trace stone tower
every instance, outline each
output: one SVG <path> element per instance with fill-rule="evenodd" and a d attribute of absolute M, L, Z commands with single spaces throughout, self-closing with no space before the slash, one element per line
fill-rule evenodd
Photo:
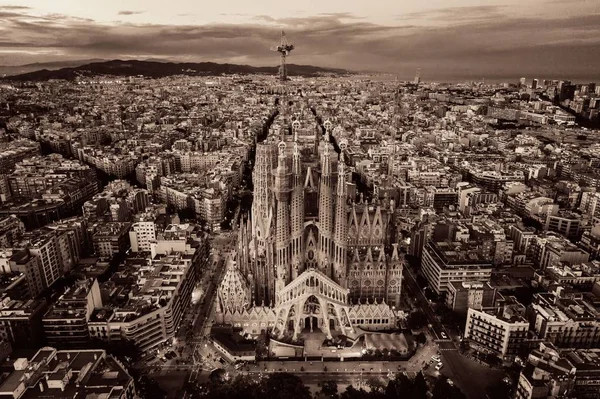
<path fill-rule="evenodd" d="M 279 292 L 283 287 L 291 281 L 290 270 L 290 263 L 291 259 L 290 248 L 290 212 L 291 174 L 287 163 L 286 150 L 286 145 L 283 141 L 278 144 L 278 165 L 275 171 L 275 178 L 273 190 L 276 200 L 276 235 L 275 248 L 276 272 L 275 293 Z"/>

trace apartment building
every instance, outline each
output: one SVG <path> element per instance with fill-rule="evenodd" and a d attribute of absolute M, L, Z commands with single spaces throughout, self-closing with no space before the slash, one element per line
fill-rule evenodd
<path fill-rule="evenodd" d="M 583 250 L 563 237 L 558 237 L 554 235 L 549 235 L 545 237 L 536 237 L 532 242 L 530 251 L 530 255 L 536 267 L 542 270 L 550 266 L 557 266 L 564 262 L 573 265 L 585 263 L 589 261 L 589 253 Z"/>
<path fill-rule="evenodd" d="M 29 251 L 29 250 L 26 249 L 20 250 L 13 253 L 9 260 L 11 270 L 20 272 L 24 274 L 26 279 L 30 298 L 36 298 L 41 294 L 44 289 L 44 281 L 42 277 L 42 272 L 40 258 Z"/>
<path fill-rule="evenodd" d="M 92 226 L 92 241 L 94 249 L 96 255 L 103 258 L 110 258 L 116 254 L 124 253 L 130 248 L 129 231 L 132 224 L 131 222 L 107 222 L 105 223 L 98 223 Z"/>
<path fill-rule="evenodd" d="M 530 354 L 528 358 L 527 363 L 520 373 L 514 399 L 545 399 L 551 397 L 568 397 L 573 387 L 573 376 L 575 372 L 575 368 L 568 360 L 561 358 L 559 351 L 552 344 L 542 343 L 539 349 L 534 349 Z"/>
<path fill-rule="evenodd" d="M 0 248 L 4 248 L 12 246 L 20 237 L 25 231 L 25 227 L 22 221 L 14 215 L 12 215 L 5 217 L 0 217 Z"/>
<path fill-rule="evenodd" d="M 534 295 L 533 301 L 527 310 L 527 316 L 533 329 L 539 337 L 553 343 L 558 347 L 569 348 L 594 348 L 600 346 L 600 313 L 595 305 L 585 299 L 561 298 L 552 293 L 539 293 Z"/>
<path fill-rule="evenodd" d="M 25 358 L 19 358 L 13 363 L 14 369 L 0 385 L 0 396 L 16 399 L 35 398 L 51 399 L 88 397 L 123 399 L 132 399 L 136 398 L 135 384 L 124 365 L 103 350 L 96 349 L 82 350 L 58 350 L 52 347 L 42 347 L 31 359 Z"/>
<path fill-rule="evenodd" d="M 50 345 L 60 348 L 81 347 L 86 347 L 90 340 L 88 328 L 88 322 L 94 310 L 102 307 L 102 300 L 99 285 L 96 279 L 78 280 L 75 285 L 67 290 L 48 310 L 43 317 L 43 327 L 46 340 Z"/>
<path fill-rule="evenodd" d="M 450 284 L 453 282 L 488 282 L 491 276 L 492 268 L 491 262 L 483 257 L 478 247 L 467 243 L 442 241 L 443 242 L 435 242 L 430 240 L 424 248 L 421 263 L 421 269 L 431 288 L 438 293 L 447 292 Z"/>
<path fill-rule="evenodd" d="M 475 282 L 457 282 L 453 281 L 448 285 L 448 289 L 446 295 L 446 305 L 455 312 L 466 316 L 469 309 L 473 309 L 480 310 L 484 308 L 489 308 L 493 306 L 497 295 L 497 290 L 489 285 L 489 283 Z"/>
<path fill-rule="evenodd" d="M 478 310 L 470 308 L 467 313 L 464 337 L 469 340 L 470 344 L 483 350 L 496 354 L 501 357 L 514 357 L 525 347 L 529 329 L 529 323 L 525 318 L 525 307 L 514 299 L 504 304 L 498 309 L 492 308 Z"/>
<path fill-rule="evenodd" d="M 49 287 L 62 276 L 64 272 L 64 268 L 58 241 L 56 235 L 52 234 L 48 234 L 40 237 L 33 235 L 28 248 L 29 253 L 39 259 L 40 274 L 42 279 L 42 284 L 44 288 Z"/>
<path fill-rule="evenodd" d="M 47 304 L 45 300 L 16 300 L 6 297 L 0 303 L 0 339 L 11 343 L 13 348 L 37 348 L 45 342 L 42 319 L 47 308 Z"/>
<path fill-rule="evenodd" d="M 0 174 L 8 174 L 14 168 L 17 163 L 23 160 L 40 154 L 40 144 L 35 141 L 26 139 L 22 139 L 0 144 Z"/>
<path fill-rule="evenodd" d="M 207 237 L 196 226 L 186 225 L 170 225 L 166 231 L 159 234 L 156 242 L 152 244 L 151 254 L 142 256 L 133 252 L 120 267 L 119 271 L 108 281 L 102 284 L 101 289 L 105 307 L 95 310 L 89 323 L 89 330 L 92 338 L 110 341 L 126 339 L 134 343 L 142 350 L 147 350 L 172 338 L 181 322 L 185 309 L 190 305 L 192 292 L 199 277 L 199 270 L 207 263 L 209 250 Z"/>
<path fill-rule="evenodd" d="M 570 239 L 575 239 L 579 237 L 581 229 L 581 215 L 572 212 L 564 211 L 559 211 L 556 215 L 549 214 L 547 215 L 545 225 L 545 230 L 556 232 Z"/>
<path fill-rule="evenodd" d="M 129 232 L 129 236 L 131 247 L 132 252 L 139 252 L 150 251 L 152 247 L 152 244 L 156 242 L 156 230 L 154 221 L 140 221 L 133 223 L 131 228 Z"/>

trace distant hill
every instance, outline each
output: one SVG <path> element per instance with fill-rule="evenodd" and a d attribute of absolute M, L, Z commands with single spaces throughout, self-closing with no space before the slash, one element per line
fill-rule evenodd
<path fill-rule="evenodd" d="M 96 76 L 101 75 L 124 76 L 136 76 L 141 75 L 152 78 L 159 78 L 177 75 L 198 76 L 211 76 L 233 74 L 276 74 L 279 66 L 267 67 L 257 67 L 246 65 L 212 63 L 214 62 L 190 63 L 182 63 L 159 61 L 112 60 L 108 61 L 96 62 L 53 70 L 48 68 L 6 77 L 4 79 L 8 80 L 31 81 L 42 81 L 52 79 L 59 79 L 72 80 L 79 76 Z M 330 74 L 345 75 L 352 73 L 341 69 L 324 68 L 306 65 L 288 64 L 288 76 L 305 76 L 309 77 Z"/>
<path fill-rule="evenodd" d="M 57 70 L 63 68 L 71 68 L 80 66 L 86 64 L 105 61 L 104 59 L 86 59 L 84 60 L 73 60 L 26 64 L 22 65 L 8 66 L 0 65 L 0 76 L 5 75 L 15 75 L 33 72 L 45 69 L 50 70 Z"/>

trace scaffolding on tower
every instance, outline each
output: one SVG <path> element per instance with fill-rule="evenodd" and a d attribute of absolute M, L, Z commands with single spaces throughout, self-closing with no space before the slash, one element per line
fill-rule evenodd
<path fill-rule="evenodd" d="M 281 40 L 280 45 L 273 50 L 280 53 L 280 58 L 279 77 L 280 81 L 284 82 L 288 79 L 287 76 L 286 57 L 290 54 L 293 49 L 294 51 L 294 45 L 289 43 L 286 36 L 284 31 L 282 29 L 281 34 Z"/>

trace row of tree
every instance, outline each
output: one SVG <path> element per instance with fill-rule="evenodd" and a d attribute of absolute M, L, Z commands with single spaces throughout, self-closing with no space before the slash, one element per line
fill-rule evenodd
<path fill-rule="evenodd" d="M 209 382 L 202 384 L 192 384 L 187 388 L 191 398 L 222 399 L 363 399 L 427 399 L 430 393 L 430 389 L 423 374 L 419 372 L 413 380 L 401 372 L 389 380 L 377 377 L 370 377 L 365 380 L 365 388 L 356 388 L 349 386 L 342 392 L 338 391 L 337 383 L 333 380 L 328 380 L 319 384 L 320 390 L 313 395 L 308 388 L 298 376 L 286 373 L 275 373 L 261 376 L 255 375 L 239 375 L 231 379 L 225 370 L 219 369 L 210 374 Z M 431 398 L 436 399 L 465 399 L 464 394 L 445 378 L 438 378 L 431 390 Z"/>

